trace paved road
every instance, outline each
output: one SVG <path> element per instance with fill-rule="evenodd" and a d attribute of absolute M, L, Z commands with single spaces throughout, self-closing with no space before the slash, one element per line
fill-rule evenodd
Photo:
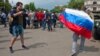
<path fill-rule="evenodd" d="M 25 50 L 21 48 L 20 40 L 16 40 L 18 41 L 14 44 L 14 51 L 16 51 L 12 54 L 10 53 L 8 48 L 9 46 L 9 41 L 12 36 L 9 34 L 8 29 L 9 28 L 3 28 L 1 25 L 0 27 L 0 56 L 71 56 L 71 52 L 72 38 L 72 32 L 69 30 L 65 28 L 62 29 L 58 28 L 53 32 L 43 31 L 40 29 L 29 29 L 25 30 L 25 36 L 24 34 L 25 38 L 25 42 L 26 46 L 30 47 L 29 48 L 28 50 Z M 80 56 L 100 56 L 100 42 L 96 41 L 97 42 L 91 42 L 90 40 L 86 40 L 85 48 L 85 52 L 82 52 L 77 55 Z"/>

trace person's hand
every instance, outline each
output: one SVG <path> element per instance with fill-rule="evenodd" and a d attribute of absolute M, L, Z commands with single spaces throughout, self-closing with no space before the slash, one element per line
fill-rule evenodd
<path fill-rule="evenodd" d="M 22 11 L 21 11 L 16 14 L 19 15 L 20 15 L 24 12 Z"/>
<path fill-rule="evenodd" d="M 22 15 L 23 11 L 21 11 L 16 13 L 15 12 L 14 16 Z"/>
<path fill-rule="evenodd" d="M 32 16 L 32 13 L 28 13 L 28 16 Z"/>

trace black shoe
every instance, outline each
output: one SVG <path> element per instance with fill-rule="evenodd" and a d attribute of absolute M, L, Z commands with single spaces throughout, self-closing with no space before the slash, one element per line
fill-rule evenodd
<path fill-rule="evenodd" d="M 22 48 L 27 49 L 29 49 L 24 45 L 22 45 Z"/>
<path fill-rule="evenodd" d="M 75 53 L 70 56 L 77 56 L 77 54 Z"/>
<path fill-rule="evenodd" d="M 9 47 L 10 52 L 13 53 L 14 53 L 13 48 L 11 47 Z"/>

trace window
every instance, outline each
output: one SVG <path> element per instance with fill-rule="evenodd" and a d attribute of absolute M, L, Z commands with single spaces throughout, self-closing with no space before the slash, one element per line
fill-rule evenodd
<path fill-rule="evenodd" d="M 96 11 L 97 9 L 97 7 L 93 7 L 93 11 Z"/>
<path fill-rule="evenodd" d="M 94 0 L 93 4 L 97 4 L 96 0 L 95 2 Z"/>

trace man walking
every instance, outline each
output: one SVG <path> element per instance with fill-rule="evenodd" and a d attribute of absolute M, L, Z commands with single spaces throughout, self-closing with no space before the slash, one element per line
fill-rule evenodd
<path fill-rule="evenodd" d="M 7 22 L 7 16 L 5 12 L 3 11 L 1 14 L 1 18 L 2 22 L 4 25 L 4 27 L 7 27 L 6 20 Z"/>
<path fill-rule="evenodd" d="M 23 21 L 24 17 L 23 16 L 28 14 L 25 14 L 25 13 L 22 9 L 23 4 L 21 2 L 17 2 L 16 5 L 16 9 L 12 10 L 10 14 L 11 14 L 11 16 L 13 19 L 10 25 L 10 26 L 9 30 L 13 37 L 12 39 L 11 37 L 11 40 L 9 48 L 10 52 L 13 53 L 14 51 L 13 50 L 13 46 L 15 42 L 18 37 L 19 35 L 20 37 L 22 46 L 22 48 L 27 49 L 28 49 L 24 44 L 24 40 L 23 36 L 24 38 L 23 33 L 24 33 L 23 30 Z"/>
<path fill-rule="evenodd" d="M 85 38 L 83 36 L 79 37 L 80 35 L 76 33 L 73 34 L 73 38 L 72 49 L 72 54 L 73 52 L 72 56 L 77 56 L 77 52 L 80 51 L 84 51 Z M 78 39 L 81 39 L 79 49 L 77 43 Z"/>

